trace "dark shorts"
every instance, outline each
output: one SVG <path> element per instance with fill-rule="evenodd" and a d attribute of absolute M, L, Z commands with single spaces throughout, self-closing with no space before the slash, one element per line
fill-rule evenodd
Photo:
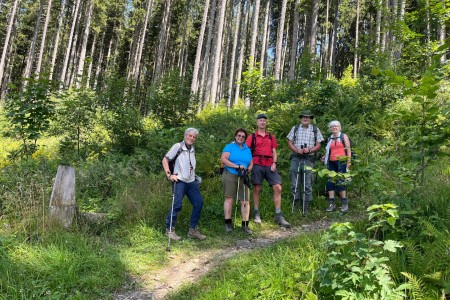
<path fill-rule="evenodd" d="M 254 164 L 251 174 L 251 180 L 253 185 L 261 185 L 262 183 L 265 178 L 268 182 L 270 186 L 272 186 L 277 184 L 281 184 L 281 177 L 277 171 L 273 172 L 271 171 L 271 167 L 269 166 L 263 166 L 256 164 Z"/>

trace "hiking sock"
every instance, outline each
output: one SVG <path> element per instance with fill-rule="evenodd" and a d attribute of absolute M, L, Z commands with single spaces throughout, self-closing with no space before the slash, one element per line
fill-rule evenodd
<path fill-rule="evenodd" d="M 232 224 L 232 219 L 225 219 L 225 224 Z"/>
<path fill-rule="evenodd" d="M 259 215 L 259 210 L 256 206 L 254 209 L 254 215 Z"/>
<path fill-rule="evenodd" d="M 341 198 L 341 201 L 343 205 L 348 204 L 348 198 Z"/>
<path fill-rule="evenodd" d="M 275 208 L 276 214 L 282 213 L 281 212 L 281 208 Z"/>
<path fill-rule="evenodd" d="M 244 227 L 248 227 L 249 225 L 249 221 L 242 221 L 241 226 Z"/>

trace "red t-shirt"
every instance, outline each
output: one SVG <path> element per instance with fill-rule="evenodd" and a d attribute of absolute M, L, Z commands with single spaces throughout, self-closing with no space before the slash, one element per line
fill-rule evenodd
<path fill-rule="evenodd" d="M 278 146 L 275 136 L 268 133 L 268 132 L 263 136 L 257 132 L 255 132 L 256 141 L 255 150 L 253 154 L 253 163 L 264 166 L 271 166 L 273 163 L 273 154 L 272 150 L 277 148 Z M 253 138 L 251 133 L 247 139 L 246 143 L 249 148 L 252 149 L 252 142 Z"/>
<path fill-rule="evenodd" d="M 346 156 L 346 153 L 344 145 L 341 140 L 340 138 L 338 139 L 332 140 L 330 144 L 330 156 L 329 160 L 332 161 L 336 161 L 340 159 L 342 157 Z"/>

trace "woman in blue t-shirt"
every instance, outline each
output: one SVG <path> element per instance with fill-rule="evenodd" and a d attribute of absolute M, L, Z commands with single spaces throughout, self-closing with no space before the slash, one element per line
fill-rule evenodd
<path fill-rule="evenodd" d="M 244 177 L 253 167 L 251 150 L 245 143 L 248 135 L 246 130 L 242 128 L 238 128 L 235 132 L 234 137 L 235 138 L 234 142 L 227 144 L 223 150 L 221 157 L 221 161 L 225 168 L 221 178 L 225 196 L 224 206 L 225 224 L 225 231 L 230 233 L 233 229 L 231 215 L 232 214 L 233 198 L 235 197 L 239 199 L 241 204 L 242 228 L 243 231 L 248 234 L 252 234 L 252 232 L 249 228 L 249 215 L 250 211 L 249 192 L 249 188 L 244 185 Z"/>

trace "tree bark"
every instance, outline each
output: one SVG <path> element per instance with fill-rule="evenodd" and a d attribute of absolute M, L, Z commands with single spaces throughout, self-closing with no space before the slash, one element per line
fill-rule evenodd
<path fill-rule="evenodd" d="M 243 26 L 241 27 L 240 40 L 240 49 L 238 63 L 238 67 L 236 73 L 236 88 L 234 98 L 234 104 L 237 104 L 239 99 L 240 89 L 240 83 L 242 74 L 243 64 L 245 49 L 245 43 L 246 41 L 245 36 L 247 31 L 249 15 L 249 4 L 247 0 L 244 11 L 245 15 L 244 22 Z"/>
<path fill-rule="evenodd" d="M 376 23 L 376 45 L 377 50 L 381 50 L 381 26 L 382 8 L 382 4 L 383 0 L 379 0 L 378 2 L 377 0 L 377 4 Z"/>
<path fill-rule="evenodd" d="M 280 18 L 278 23 L 277 36 L 276 44 L 275 61 L 274 76 L 275 80 L 280 80 L 280 74 L 282 71 L 281 67 L 282 51 L 283 47 L 284 31 L 285 13 L 286 15 L 287 0 L 282 0 L 282 8 L 280 14 Z"/>
<path fill-rule="evenodd" d="M 292 39 L 290 55 L 289 76 L 289 81 L 291 81 L 295 80 L 295 69 L 297 58 L 298 43 L 299 25 L 299 14 L 298 10 L 299 0 L 296 0 L 294 5 L 294 9 L 293 28 Z"/>
<path fill-rule="evenodd" d="M 20 0 L 15 0 L 14 3 L 11 8 L 9 17 L 8 21 L 8 25 L 4 42 L 2 54 L 0 61 L 0 86 L 2 86 L 3 79 L 4 75 L 4 71 L 6 66 L 6 59 L 10 45 L 10 39 L 12 30 L 15 20 L 16 11 L 17 11 L 20 5 Z"/>
<path fill-rule="evenodd" d="M 358 70 L 358 64 L 359 60 L 358 58 L 358 54 L 359 48 L 358 50 L 359 44 L 359 29 L 360 9 L 360 4 L 361 0 L 357 0 L 356 17 L 355 36 L 355 42 L 354 57 L 353 76 L 355 78 L 357 78 Z"/>
<path fill-rule="evenodd" d="M 168 33 L 169 27 L 169 20 L 170 12 L 171 0 L 165 0 L 165 5 L 163 17 L 161 30 L 160 31 L 158 51 L 157 53 L 155 69 L 154 76 L 154 81 L 157 81 L 160 77 L 162 75 L 162 71 L 164 59 L 164 54 L 166 47 L 166 37 L 168 36 L 169 32 Z"/>
<path fill-rule="evenodd" d="M 178 57 L 178 67 L 180 76 L 182 76 L 183 73 L 184 75 L 184 68 L 185 68 L 184 64 L 184 60 L 186 48 L 186 37 L 189 33 L 188 29 L 190 28 L 188 24 L 189 20 L 190 8 L 191 4 L 191 0 L 187 0 L 187 5 L 185 18 L 183 24 L 184 24 L 184 28 L 182 36 L 182 41 Z"/>
<path fill-rule="evenodd" d="M 206 25 L 208 17 L 208 12 L 209 8 L 210 0 L 206 0 L 205 3 L 203 15 L 202 20 L 201 27 L 198 40 L 196 55 L 194 66 L 192 83 L 191 84 L 191 93 L 193 94 L 197 94 L 198 90 L 198 78 L 200 66 L 200 61 L 202 57 L 202 51 L 205 31 L 206 29 Z"/>
<path fill-rule="evenodd" d="M 86 10 L 86 14 L 85 25 L 80 53 L 76 75 L 76 82 L 75 84 L 78 89 L 81 85 L 81 83 L 84 71 L 84 68 L 86 53 L 87 44 L 90 30 L 91 19 L 94 5 L 93 0 L 90 0 L 88 6 Z"/>
<path fill-rule="evenodd" d="M 26 67 L 25 68 L 24 74 L 24 78 L 30 78 L 34 61 L 36 45 L 37 43 L 38 35 L 41 21 L 43 9 L 45 1 L 41 0 L 40 3 L 39 10 L 34 31 L 33 37 L 28 54 Z M 24 86 L 26 86 L 28 81 L 24 81 Z"/>
<path fill-rule="evenodd" d="M 69 61 L 72 47 L 73 37 L 77 23 L 78 15 L 78 11 L 80 6 L 81 0 L 76 0 L 72 23 L 71 27 L 70 32 L 67 39 L 67 45 L 64 57 L 64 61 L 62 66 L 60 79 L 61 83 L 65 83 L 68 66 Z"/>
<path fill-rule="evenodd" d="M 90 60 L 87 72 L 86 79 L 85 87 L 88 88 L 90 85 L 91 76 L 93 67 L 95 49 L 96 47 L 98 33 L 94 32 L 93 41 L 92 41 L 90 54 L 89 56 Z"/>
<path fill-rule="evenodd" d="M 267 55 L 266 52 L 268 47 L 268 43 L 269 37 L 268 39 L 269 31 L 269 24 L 270 4 L 271 0 L 266 0 L 265 16 L 264 21 L 264 28 L 262 37 L 261 48 L 260 73 L 264 75 L 264 71 L 266 70 L 266 64 L 267 58 L 266 60 Z"/>
<path fill-rule="evenodd" d="M 217 101 L 216 96 L 218 87 L 219 67 L 220 69 L 221 59 L 220 61 L 222 50 L 222 42 L 224 23 L 225 11 L 226 13 L 227 0 L 221 0 L 221 2 L 218 22 L 217 24 L 216 41 L 214 49 L 213 58 L 213 63 L 210 98 L 210 103 L 215 104 Z"/>
<path fill-rule="evenodd" d="M 337 77 L 337 68 L 336 64 L 337 48 L 337 34 L 338 30 L 339 14 L 339 0 L 335 0 L 334 14 L 335 16 L 333 26 L 332 49 L 330 57 L 331 64 L 332 74 Z"/>
<path fill-rule="evenodd" d="M 56 31 L 56 35 L 53 47 L 52 60 L 51 58 L 50 70 L 49 79 L 51 80 L 53 77 L 55 70 L 54 70 L 56 62 L 56 58 L 58 53 L 60 34 L 63 23 L 63 18 L 66 4 L 66 0 L 62 0 L 61 9 L 59 13 L 58 22 L 58 26 Z"/>
<path fill-rule="evenodd" d="M 38 76 L 40 75 L 44 51 L 46 43 L 46 39 L 49 21 L 51 16 L 51 12 L 52 0 L 48 0 L 46 15 L 46 17 L 44 23 L 43 31 L 42 35 L 40 48 L 37 65 L 36 66 L 36 71 L 35 71 Z"/>
<path fill-rule="evenodd" d="M 227 106 L 230 107 L 232 106 L 233 92 L 233 87 L 235 84 L 234 77 L 235 79 L 236 59 L 236 55 L 238 44 L 238 40 L 240 28 L 241 20 L 241 11 L 244 4 L 244 2 L 240 0 L 239 0 L 237 5 L 237 9 L 235 27 L 233 38 L 232 50 L 230 62 L 230 71 L 228 87 L 228 99 Z"/>
<path fill-rule="evenodd" d="M 133 72 L 133 79 L 137 81 L 139 77 L 140 79 L 140 71 L 141 61 L 145 40 L 147 29 L 148 22 L 149 18 L 152 13 L 152 0 L 148 0 L 146 8 L 146 11 L 144 21 L 144 25 L 142 29 L 142 34 L 140 38 L 140 40 L 137 51 L 137 56 L 135 60 L 135 66 Z"/>
<path fill-rule="evenodd" d="M 50 216 L 58 221 L 66 228 L 70 227 L 73 221 L 75 215 L 76 209 L 76 199 L 75 186 L 76 188 L 75 172 L 74 168 L 60 165 L 58 168 L 52 192 L 50 200 Z"/>
<path fill-rule="evenodd" d="M 318 21 L 319 1 L 320 0 L 313 0 L 313 7 L 311 19 L 311 24 L 310 43 L 310 50 L 314 58 L 316 55 L 317 33 Z"/>
<path fill-rule="evenodd" d="M 249 54 L 250 61 L 250 66 L 249 64 L 250 71 L 253 67 L 255 62 L 256 44 L 258 29 L 260 4 L 260 0 L 255 0 L 254 9 L 253 7 L 252 26 L 252 30 L 250 48 L 250 56 Z"/>

